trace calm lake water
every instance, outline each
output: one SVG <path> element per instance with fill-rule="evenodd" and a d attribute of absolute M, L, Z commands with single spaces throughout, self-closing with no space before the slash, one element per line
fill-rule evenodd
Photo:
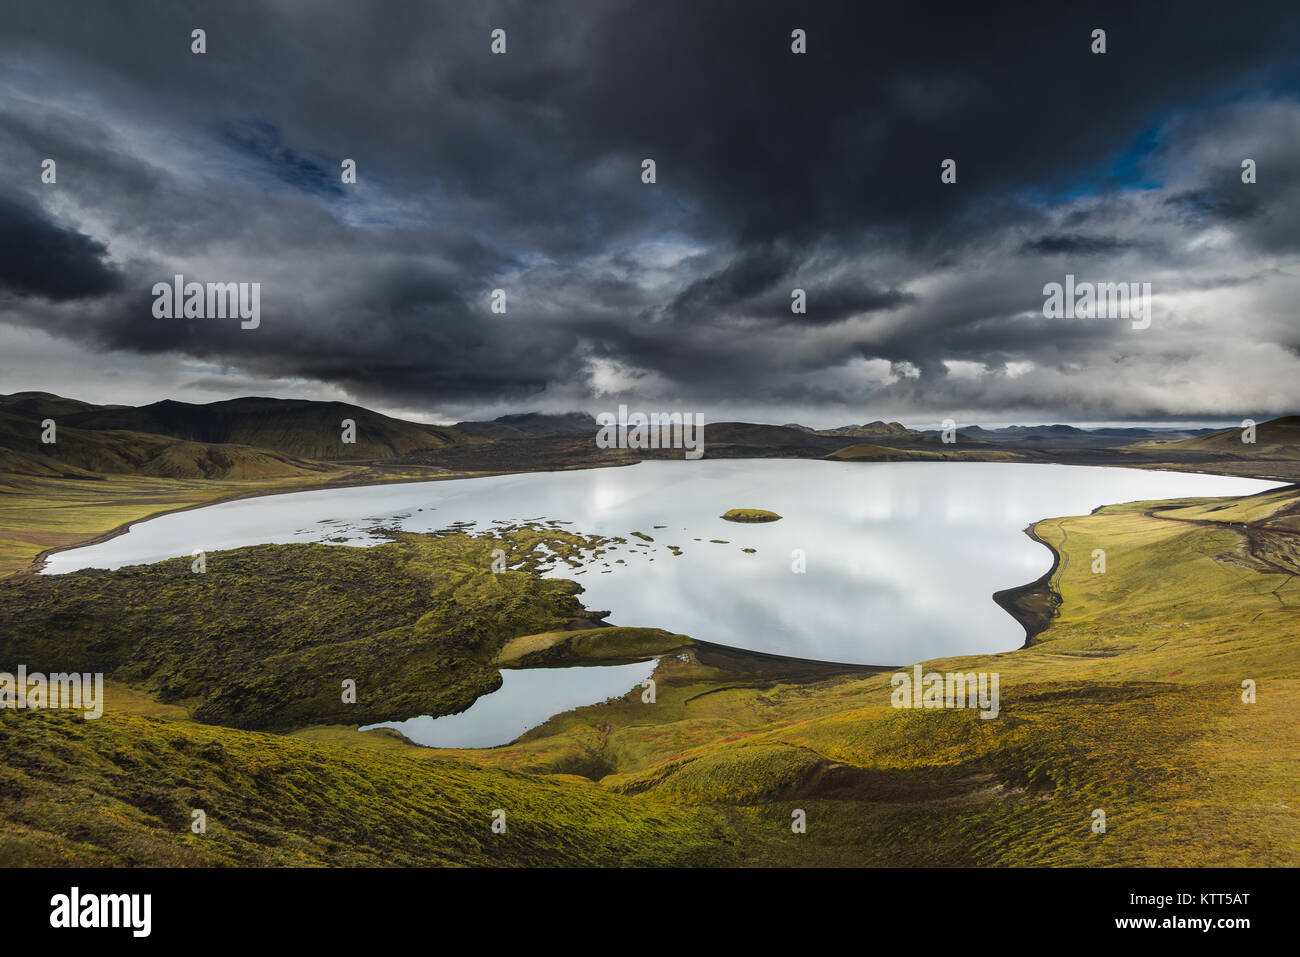
<path fill-rule="evenodd" d="M 654 661 L 602 667 L 579 667 L 502 670 L 503 686 L 495 692 L 481 697 L 463 713 L 438 717 L 422 716 L 402 721 L 393 721 L 362 727 L 362 731 L 383 727 L 396 729 L 416 743 L 431 747 L 456 748 L 486 748 L 507 743 L 556 714 L 621 696 L 650 677 L 659 663 Z"/>
<path fill-rule="evenodd" d="M 573 531 L 628 538 L 579 572 L 563 564 L 546 573 L 582 583 L 587 608 L 609 610 L 612 624 L 658 627 L 739 648 L 828 661 L 901 665 L 936 657 L 1011 650 L 1023 644 L 1024 630 L 991 599 L 993 592 L 1035 580 L 1051 566 L 1051 553 L 1021 531 L 1041 518 L 1088 513 L 1102 504 L 1183 497 L 1251 494 L 1284 483 L 1197 474 L 1059 465 L 944 462 L 860 464 L 805 460 L 653 461 L 627 467 L 304 492 L 252 498 L 170 515 L 137 524 L 115 540 L 51 555 L 46 574 L 151 562 L 205 550 L 209 575 L 220 571 L 219 550 L 254 544 L 307 541 L 369 546 L 384 540 L 375 525 L 427 532 L 467 521 L 486 531 L 495 523 L 558 519 Z M 517 698 L 523 723 L 546 709 L 521 703 L 544 698 L 520 682 L 552 683 L 565 701 L 581 679 L 542 672 L 534 678 L 508 673 L 506 688 L 479 701 L 488 716 L 502 703 Z M 785 517 L 771 524 L 741 526 L 718 517 L 733 507 L 766 508 Z M 613 668 L 564 669 L 590 673 L 587 698 L 564 707 L 604 700 Z M 648 534 L 654 542 L 640 542 L 631 532 Z M 640 682 L 620 679 L 624 692 Z"/>
<path fill-rule="evenodd" d="M 939 656 L 1009 650 L 1023 643 L 1023 629 L 990 599 L 994 591 L 1032 581 L 1051 567 L 1051 552 L 1022 534 L 1027 524 L 1045 517 L 1084 514 L 1103 504 L 1160 498 L 1250 494 L 1283 484 L 1242 478 L 1096 467 L 960 462 L 859 464 L 803 460 L 713 460 L 645 462 L 628 467 L 303 492 L 241 500 L 140 522 L 117 539 L 52 555 L 45 573 L 152 562 L 205 550 L 210 574 L 220 569 L 218 550 L 254 544 L 346 539 L 350 545 L 376 544 L 384 539 L 367 530 L 380 525 L 425 532 L 467 520 L 487 531 L 494 521 L 562 520 L 574 531 L 628 538 L 576 577 L 588 608 L 612 610 L 612 624 L 660 627 L 712 642 L 779 654 L 851 663 L 902 664 Z M 719 519 L 731 507 L 768 508 L 785 516 L 779 523 L 746 526 Z M 563 564 L 547 574 L 571 578 L 574 572 Z M 795 572 L 796 550 L 803 553 L 806 572 Z M 635 530 L 652 536 L 653 544 L 630 537 Z M 666 547 L 676 544 L 684 553 L 675 558 Z"/>

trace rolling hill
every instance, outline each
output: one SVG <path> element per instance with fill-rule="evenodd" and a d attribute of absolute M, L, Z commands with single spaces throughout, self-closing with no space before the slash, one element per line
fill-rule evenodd
<path fill-rule="evenodd" d="M 496 440 L 531 438 L 559 435 L 594 434 L 598 428 L 594 416 L 583 412 L 571 412 L 562 414 L 527 413 L 506 415 L 490 421 L 469 421 L 457 423 L 453 428 L 458 432 Z"/>
<path fill-rule="evenodd" d="M 95 407 L 53 416 L 59 424 L 94 431 L 120 430 L 166 436 L 191 442 L 245 445 L 302 458 L 333 460 L 395 458 L 408 452 L 439 448 L 472 440 L 456 430 L 400 420 L 347 403 L 250 397 L 198 405 L 168 400 L 138 407 Z M 342 422 L 348 418 L 356 422 L 356 443 L 342 443 Z M 8 400 L 32 395 L 19 393 Z"/>
<path fill-rule="evenodd" d="M 1170 441 L 1149 441 L 1128 446 L 1132 451 L 1194 453 L 1249 458 L 1300 458 L 1300 416 L 1287 416 L 1257 424 L 1254 445 L 1242 442 L 1243 430 L 1235 427 L 1202 435 Z"/>
<path fill-rule="evenodd" d="M 128 474 L 166 478 L 251 479 L 291 477 L 328 471 L 330 467 L 264 449 L 235 444 L 191 442 L 158 435 L 122 430 L 90 430 L 57 424 L 65 420 L 56 418 L 56 443 L 41 443 L 41 420 L 0 412 L 0 471 L 24 476 L 95 479 L 104 474 Z"/>
<path fill-rule="evenodd" d="M 897 422 L 888 423 L 878 420 L 865 425 L 855 425 L 823 430 L 817 430 L 817 435 L 836 437 L 867 438 L 910 439 L 919 437 L 921 433 L 908 428 Z"/>

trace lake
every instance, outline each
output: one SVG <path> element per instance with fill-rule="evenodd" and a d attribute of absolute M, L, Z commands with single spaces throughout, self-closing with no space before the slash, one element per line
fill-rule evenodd
<path fill-rule="evenodd" d="M 255 544 L 346 539 L 352 545 L 376 544 L 384 539 L 368 530 L 379 524 L 424 532 L 467 521 L 489 530 L 493 521 L 557 519 L 573 531 L 629 538 L 576 578 L 584 587 L 587 607 L 612 610 L 612 624 L 660 627 L 716 643 L 786 655 L 849 663 L 900 664 L 941 656 L 1010 650 L 1023 643 L 1023 629 L 991 599 L 992 592 L 1033 581 L 1051 567 L 1051 553 L 1021 530 L 1045 517 L 1084 514 L 1103 504 L 1162 498 L 1251 494 L 1284 483 L 1197 474 L 1057 465 L 945 462 L 859 464 L 804 460 L 706 460 L 648 461 L 636 466 L 313 491 L 251 498 L 159 517 L 105 542 L 50 555 L 46 574 L 151 562 L 204 550 L 213 569 L 213 551 Z M 718 516 L 731 507 L 767 508 L 785 516 L 780 522 L 751 526 L 724 521 Z M 806 572 L 792 571 L 801 550 Z M 548 575 L 572 577 L 563 564 Z M 634 530 L 656 539 L 640 544 Z M 683 549 L 675 558 L 665 546 Z"/>
<path fill-rule="evenodd" d="M 611 610 L 611 624 L 659 627 L 710 642 L 789 656 L 848 663 L 901 665 L 937 657 L 1012 650 L 1024 643 L 1024 629 L 991 599 L 995 591 L 1031 582 L 1051 567 L 1051 551 L 1025 536 L 1022 529 L 1041 518 L 1087 513 L 1104 504 L 1168 498 L 1251 494 L 1285 483 L 1222 476 L 1116 468 L 967 462 L 840 463 L 816 460 L 646 461 L 634 466 L 324 490 L 263 496 L 168 515 L 135 525 L 113 540 L 51 555 L 44 573 L 55 574 L 87 567 L 112 568 L 207 551 L 209 575 L 221 566 L 212 552 L 246 545 L 308 541 L 363 546 L 383 542 L 376 525 L 427 532 L 465 521 L 487 531 L 495 521 L 564 520 L 567 530 L 627 538 L 577 573 L 563 563 L 545 574 L 579 581 L 587 608 Z M 721 513 L 735 507 L 773 509 L 783 520 L 762 525 L 725 522 Z M 603 669 L 565 669 L 593 672 L 590 703 L 609 696 Z M 632 531 L 655 539 L 643 543 Z"/>
<path fill-rule="evenodd" d="M 478 698 L 470 708 L 458 714 L 437 717 L 419 716 L 404 721 L 390 721 L 362 727 L 362 731 L 378 728 L 394 728 L 419 745 L 446 748 L 487 748 L 507 743 L 558 713 L 621 696 L 650 677 L 658 664 L 657 660 L 601 667 L 575 667 L 502 670 L 503 685 L 496 691 Z"/>

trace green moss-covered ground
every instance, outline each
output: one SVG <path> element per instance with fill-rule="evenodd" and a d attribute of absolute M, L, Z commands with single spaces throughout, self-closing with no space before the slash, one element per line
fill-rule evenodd
<path fill-rule="evenodd" d="M 586 614 L 571 580 L 541 578 L 516 566 L 536 566 L 535 544 L 545 539 L 553 549 L 572 549 L 587 542 L 571 533 L 521 530 L 507 536 L 402 536 L 398 541 L 365 549 L 303 544 L 266 545 L 208 554 L 204 573 L 194 572 L 189 557 L 110 571 L 92 570 L 6 582 L 0 613 L 0 661 L 25 663 L 31 671 L 101 672 L 167 702 L 186 703 L 199 721 L 244 728 L 277 729 L 341 721 L 368 723 L 404 716 L 458 712 L 502 683 L 493 659 L 509 639 L 567 626 Z M 355 682 L 356 703 L 343 701 L 343 681 Z M 505 571 L 493 572 L 495 550 L 502 551 Z"/>
<path fill-rule="evenodd" d="M 26 864 L 155 865 L 694 865 L 734 861 L 734 835 L 717 815 L 612 793 L 580 779 L 543 778 L 449 761 L 430 762 L 368 750 L 116 713 L 85 722 L 57 713 L 7 713 L 0 722 L 0 865 Z M 206 833 L 192 832 L 195 809 L 206 813 Z M 505 833 L 492 832 L 496 810 L 504 811 Z"/>
<path fill-rule="evenodd" d="M 540 540 L 577 565 L 596 543 L 549 529 L 504 529 L 493 535 L 406 536 L 380 547 L 271 546 L 210 555 L 208 577 L 192 575 L 187 560 L 139 569 L 0 584 L 0 669 L 13 661 L 102 660 L 115 680 L 106 716 L 90 722 L 55 713 L 7 713 L 0 720 L 0 863 L 303 863 L 942 865 L 1294 865 L 1300 862 L 1300 823 L 1294 755 L 1300 752 L 1300 594 L 1295 583 L 1300 492 L 1293 488 L 1240 499 L 1138 503 L 1038 523 L 1035 534 L 1059 551 L 1050 625 L 1018 652 L 926 662 L 926 670 L 1000 673 L 1001 715 L 990 721 L 969 710 L 911 711 L 891 707 L 889 673 L 808 665 L 720 651 L 656 629 L 595 629 L 570 583 L 537 578 Z M 337 667 L 351 669 L 407 714 L 439 712 L 490 683 L 500 665 L 609 661 L 658 656 L 653 704 L 637 689 L 618 700 L 558 715 L 507 746 L 475 751 L 420 749 L 390 734 L 356 732 L 361 712 L 336 706 Z M 191 834 L 189 813 L 197 806 L 208 812 L 209 834 Z M 500 546 L 516 571 L 492 574 L 490 552 Z M 492 835 L 489 818 L 496 807 L 507 811 L 508 833 Z M 807 834 L 790 830 L 795 812 L 806 814 Z M 1106 551 L 1106 572 L 1094 572 L 1094 550 Z M 1246 680 L 1257 689 L 1254 704 L 1241 700 Z M 1092 830 L 1098 809 L 1106 813 L 1106 833 Z"/>

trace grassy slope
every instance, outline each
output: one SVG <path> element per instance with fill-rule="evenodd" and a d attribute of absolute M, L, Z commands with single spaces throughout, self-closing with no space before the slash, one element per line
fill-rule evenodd
<path fill-rule="evenodd" d="M 0 396 L 0 446 L 14 447 L 39 435 L 41 419 L 54 418 L 61 433 L 69 428 L 85 443 L 101 446 L 94 453 L 108 465 L 113 465 L 114 445 L 128 449 L 145 441 L 254 447 L 270 454 L 315 460 L 390 459 L 410 452 L 483 441 L 479 437 L 462 434 L 453 429 L 397 419 L 346 403 L 251 397 L 201 404 L 165 400 L 141 407 L 97 406 L 44 393 L 29 392 Z M 355 443 L 342 444 L 342 422 L 350 418 L 356 425 Z M 90 437 L 101 432 L 106 438 L 98 444 Z M 48 451 L 38 445 L 33 451 Z"/>
<path fill-rule="evenodd" d="M 1289 416 L 1275 419 L 1259 424 L 1256 429 L 1255 442 L 1247 445 L 1242 442 L 1243 429 L 1234 428 L 1179 440 L 1143 442 L 1128 446 L 1125 451 L 1150 453 L 1173 452 L 1185 452 L 1232 456 L 1238 458 L 1257 459 L 1261 457 L 1292 458 L 1300 457 L 1300 416 Z"/>
<path fill-rule="evenodd" d="M 172 712 L 152 721 L 118 711 L 83 725 L 59 715 L 6 715 L 6 753 L 0 796 L 2 859 L 95 861 L 228 860 L 274 862 L 424 861 L 598 863 L 638 846 L 653 864 L 679 860 L 797 864 L 1293 864 L 1300 861 L 1293 760 L 1300 743 L 1295 708 L 1300 682 L 1292 540 L 1299 494 L 1285 490 L 1232 503 L 1186 501 L 1158 511 L 1140 504 L 1109 507 L 1091 516 L 1043 521 L 1035 531 L 1064 553 L 1053 582 L 1063 599 L 1057 620 L 1026 650 L 929 663 L 937 670 L 998 671 L 1002 677 L 1002 717 L 985 722 L 969 711 L 901 711 L 890 708 L 888 676 L 857 673 L 797 681 L 718 668 L 694 645 L 661 658 L 654 705 L 638 695 L 561 715 L 502 749 L 454 752 L 412 748 L 389 736 L 318 726 L 288 738 L 202 726 Z M 508 801 L 537 816 L 491 859 L 483 808 Z M 183 812 L 201 799 L 223 808 L 226 843 L 190 837 Z M 567 643 L 519 628 L 495 653 L 542 651 Z M 661 654 L 680 637 L 626 629 L 626 650 Z M 199 746 L 176 740 L 214 741 L 239 761 L 213 769 Z M 1106 835 L 1091 833 L 1091 811 L 1100 807 L 1109 815 Z M 1096 576 L 1089 568 L 1093 548 L 1106 549 L 1108 571 Z M 1241 704 L 1242 679 L 1258 681 L 1259 703 Z M 809 834 L 791 834 L 790 812 L 808 812 Z M 601 787 L 554 773 L 569 770 L 601 777 Z"/>
<path fill-rule="evenodd" d="M 492 538 L 413 536 L 370 549 L 269 545 L 212 554 L 206 575 L 192 574 L 184 560 L 144 567 L 6 582 L 0 607 L 0 660 L 42 668 L 110 670 L 114 680 L 105 717 L 87 722 L 65 713 L 0 712 L 0 864 L 431 864 L 697 864 L 730 862 L 734 837 L 717 816 L 608 792 L 581 778 L 529 776 L 457 762 L 430 764 L 407 746 L 392 754 L 201 724 L 195 718 L 230 723 L 297 723 L 374 718 L 457 710 L 500 683 L 491 660 L 509 647 L 508 655 L 636 657 L 681 647 L 691 640 L 652 629 L 610 629 L 611 642 L 593 643 L 593 630 L 547 631 L 583 615 L 573 582 L 540 578 L 523 570 L 491 573 L 492 548 L 502 546 L 511 564 L 536 568 L 533 546 L 544 539 L 551 553 L 599 543 L 556 530 L 508 529 Z M 356 707 L 339 704 L 340 674 L 356 677 L 360 693 Z M 194 807 L 209 813 L 210 833 L 198 837 L 187 830 Z M 489 826 L 495 808 L 507 810 L 507 835 L 494 835 Z"/>
<path fill-rule="evenodd" d="M 1151 517 L 1136 505 L 1106 508 L 1091 516 L 1041 522 L 1036 531 L 1066 554 L 1053 580 L 1064 597 L 1060 618 L 1031 647 L 1007 654 L 930 662 L 935 670 L 998 671 L 1002 677 L 1002 717 L 988 722 L 967 711 L 900 711 L 890 708 L 888 676 L 846 677 L 810 684 L 771 682 L 753 688 L 692 661 L 660 665 L 658 704 L 648 708 L 634 693 L 622 702 L 561 715 L 509 747 L 480 752 L 445 752 L 492 765 L 539 772 L 575 759 L 607 722 L 606 757 L 618 768 L 605 785 L 678 802 L 726 807 L 749 861 L 786 863 L 921 864 L 1291 864 L 1300 863 L 1300 816 L 1296 813 L 1294 756 L 1300 748 L 1300 727 L 1294 713 L 1300 686 L 1300 655 L 1295 644 L 1300 596 L 1290 574 L 1251 558 L 1244 531 Z M 1300 498 L 1294 490 L 1254 497 L 1223 513 L 1286 526 Z M 788 816 L 795 807 L 809 811 L 809 834 L 791 835 Z M 1259 683 L 1259 701 L 1243 705 L 1240 684 L 1247 677 Z M 1090 556 L 1097 547 L 1107 549 L 1109 571 L 1094 576 Z M 1108 832 L 1095 836 L 1090 828 L 1093 808 L 1108 812 Z M 1178 515 L 1205 520 L 1219 504 L 1190 505 Z"/>
<path fill-rule="evenodd" d="M 317 460 L 391 458 L 413 451 L 437 448 L 476 440 L 460 434 L 453 429 L 408 422 L 345 403 L 257 398 L 243 398 L 202 405 L 165 401 L 135 409 L 98 411 L 70 417 L 71 424 L 88 429 L 122 429 L 159 434 L 193 442 L 235 443 L 273 450 L 285 454 Z M 356 442 L 345 445 L 341 442 L 341 423 L 347 418 L 356 423 Z"/>
<path fill-rule="evenodd" d="M 87 430 L 60 423 L 55 432 L 56 441 L 47 445 L 41 441 L 42 429 L 39 421 L 0 411 L 0 450 L 4 472 L 19 475 L 62 475 L 88 479 L 95 473 L 174 478 L 266 479 L 325 473 L 333 467 L 250 445 L 186 441 L 159 435 L 120 430 Z"/>
<path fill-rule="evenodd" d="M 156 865 L 429 865 L 692 864 L 730 861 L 732 837 L 717 816 L 612 794 L 580 779 L 542 779 L 452 762 L 431 763 L 376 752 L 122 713 L 80 723 L 65 715 L 23 713 L 0 716 L 0 865 L 27 864 Z M 194 808 L 207 814 L 207 833 L 198 836 L 190 831 Z M 495 809 L 506 811 L 506 834 L 493 834 L 490 826 Z"/>
<path fill-rule="evenodd" d="M 543 533 L 524 529 L 505 538 L 404 536 L 398 541 L 365 549 L 307 545 L 266 545 L 208 554 L 206 573 L 193 573 L 188 556 L 149 565 L 28 578 L 6 583 L 0 608 L 0 661 L 26 664 L 32 671 L 102 672 L 168 703 L 185 703 L 199 720 L 240 728 L 282 729 L 336 721 L 371 723 L 399 715 L 455 713 L 501 685 L 493 659 L 509 639 L 561 627 L 585 616 L 575 583 L 512 570 L 491 574 L 492 550 L 504 546 L 509 565 L 536 565 L 531 548 Z M 552 550 L 587 544 L 577 536 L 556 530 L 545 535 Z M 344 704 L 340 688 L 346 678 L 356 682 L 357 702 Z"/>

